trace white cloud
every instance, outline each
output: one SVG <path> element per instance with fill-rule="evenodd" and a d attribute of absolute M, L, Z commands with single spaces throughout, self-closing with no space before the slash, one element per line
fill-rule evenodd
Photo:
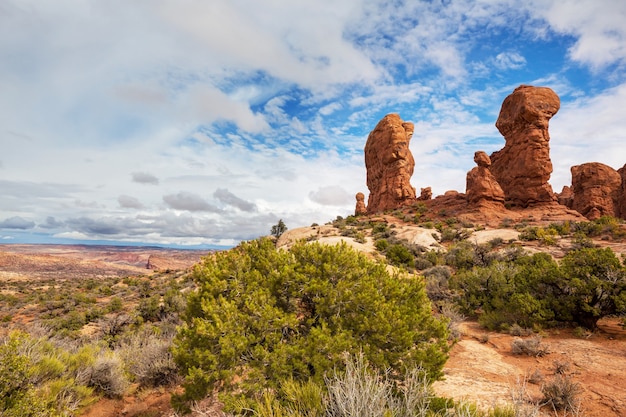
<path fill-rule="evenodd" d="M 523 68 L 526 64 L 526 59 L 521 55 L 517 52 L 503 52 L 496 55 L 495 59 L 495 63 L 496 67 L 502 70 L 514 69 L 518 69 Z"/>
<path fill-rule="evenodd" d="M 336 206 L 345 206 L 354 200 L 354 197 L 342 187 L 337 185 L 327 186 L 321 187 L 316 190 L 309 193 L 309 198 L 313 201 L 321 205 Z"/>
<path fill-rule="evenodd" d="M 535 13 L 545 18 L 556 32 L 575 36 L 575 42 L 568 52 L 573 60 L 587 64 L 596 69 L 618 62 L 624 63 L 626 59 L 626 10 L 626 2 L 610 0 L 539 0 L 529 4 Z"/>

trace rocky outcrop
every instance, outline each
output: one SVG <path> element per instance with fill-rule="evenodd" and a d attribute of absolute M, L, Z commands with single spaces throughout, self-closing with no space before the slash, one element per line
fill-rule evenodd
<path fill-rule="evenodd" d="M 365 148 L 365 163 L 367 171 L 367 185 L 370 192 L 367 207 L 367 213 L 374 213 L 397 208 L 415 201 L 417 196 L 415 190 L 410 183 L 410 179 L 413 173 L 415 163 L 409 148 L 409 143 L 412 136 L 414 127 L 413 123 L 403 121 L 398 114 L 389 114 L 382 119 L 368 137 Z"/>
<path fill-rule="evenodd" d="M 573 193 L 570 186 L 563 186 L 561 193 L 557 193 L 556 195 L 558 203 L 569 208 L 572 208 L 573 204 Z"/>
<path fill-rule="evenodd" d="M 571 167 L 572 179 L 572 208 L 591 220 L 596 219 L 604 215 L 620 217 L 620 204 L 623 200 L 622 177 L 619 172 L 610 167 L 602 163 L 592 162 Z"/>
<path fill-rule="evenodd" d="M 356 201 L 355 214 L 356 216 L 363 215 L 367 213 L 367 209 L 365 204 L 364 201 L 365 197 L 363 193 L 359 192 L 356 195 Z"/>
<path fill-rule="evenodd" d="M 534 203 L 551 202 L 556 201 L 556 197 L 548 181 L 553 170 L 549 152 L 549 138 L 548 128 L 550 118 L 559 111 L 560 103 L 559 97 L 549 88 L 522 85 L 514 90 L 503 102 L 496 126 L 506 141 L 504 148 L 491 155 L 491 172 L 503 190 L 505 195 L 506 202 L 514 206 L 526 207 Z"/>
<path fill-rule="evenodd" d="M 430 187 L 420 188 L 420 195 L 417 199 L 421 201 L 426 201 L 432 199 L 432 188 Z"/>
<path fill-rule="evenodd" d="M 618 209 L 619 210 L 618 215 L 621 219 L 626 219 L 626 164 L 616 172 L 620 174 L 622 182 L 621 191 L 621 196 L 619 200 Z"/>
<path fill-rule="evenodd" d="M 471 205 L 475 205 L 485 201 L 491 201 L 504 203 L 505 197 L 504 192 L 493 175 L 490 171 L 491 160 L 485 152 L 481 151 L 477 151 L 474 156 L 474 160 L 478 166 L 469 171 L 466 178 L 466 196 L 467 202 Z"/>

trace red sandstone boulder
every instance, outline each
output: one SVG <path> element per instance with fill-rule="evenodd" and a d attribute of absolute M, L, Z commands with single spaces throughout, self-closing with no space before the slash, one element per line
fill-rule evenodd
<path fill-rule="evenodd" d="M 476 151 L 474 159 L 478 166 L 469 171 L 466 178 L 466 194 L 467 202 L 472 206 L 484 201 L 491 201 L 503 203 L 505 199 L 504 192 L 493 175 L 490 171 L 489 167 L 491 163 L 489 156 L 484 151 Z"/>
<path fill-rule="evenodd" d="M 367 213 L 367 209 L 364 200 L 365 197 L 363 193 L 359 192 L 356 195 L 356 200 L 355 215 L 357 216 L 359 215 L 363 215 Z"/>
<path fill-rule="evenodd" d="M 505 193 L 506 201 L 514 205 L 524 207 L 536 203 L 556 201 L 556 197 L 548 181 L 553 169 L 549 153 L 549 138 L 548 128 L 550 118 L 559 110 L 560 104 L 559 97 L 549 88 L 522 85 L 514 90 L 504 101 L 497 121 L 496 126 L 506 141 L 504 148 L 491 155 L 491 172 Z"/>
<path fill-rule="evenodd" d="M 616 170 L 602 163 L 592 162 L 571 167 L 573 200 L 572 208 L 591 220 L 596 219 L 604 215 L 615 216 L 619 216 L 619 209 L 622 198 L 622 176 Z"/>
<path fill-rule="evenodd" d="M 403 121 L 398 114 L 389 114 L 382 119 L 368 137 L 365 148 L 365 163 L 367 171 L 367 185 L 370 192 L 367 207 L 367 213 L 374 213 L 397 208 L 416 201 L 416 190 L 410 185 L 410 179 L 413 173 L 415 163 L 409 148 L 409 143 L 412 136 L 414 127 L 413 123 Z"/>

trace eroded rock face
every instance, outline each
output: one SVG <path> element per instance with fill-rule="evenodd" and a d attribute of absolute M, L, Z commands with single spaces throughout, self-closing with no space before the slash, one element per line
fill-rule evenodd
<path fill-rule="evenodd" d="M 426 201 L 432 199 L 432 188 L 430 187 L 420 188 L 420 195 L 418 198 L 418 200 L 422 201 Z"/>
<path fill-rule="evenodd" d="M 626 219 L 626 164 L 616 172 L 620 174 L 622 181 L 622 185 L 621 196 L 619 200 L 619 211 L 618 216 L 623 219 Z"/>
<path fill-rule="evenodd" d="M 563 186 L 561 193 L 557 194 L 557 197 L 559 204 L 563 205 L 569 208 L 572 208 L 573 204 L 573 193 L 570 186 Z"/>
<path fill-rule="evenodd" d="M 620 217 L 620 204 L 623 200 L 622 179 L 622 175 L 611 167 L 601 163 L 593 162 L 571 167 L 572 179 L 572 190 L 573 194 L 572 203 L 572 208 L 591 220 L 594 220 L 604 215 Z"/>
<path fill-rule="evenodd" d="M 559 111 L 560 103 L 559 97 L 549 88 L 528 86 L 522 85 L 514 90 L 504 101 L 497 121 L 496 126 L 506 141 L 504 148 L 491 155 L 491 171 L 504 192 L 506 201 L 513 205 L 524 207 L 536 203 L 556 201 L 556 197 L 548 181 L 553 170 L 550 155 L 548 126 L 550 118 Z"/>
<path fill-rule="evenodd" d="M 409 143 L 413 133 L 414 127 L 413 123 L 403 121 L 398 114 L 389 114 L 382 119 L 368 137 L 365 148 L 365 163 L 367 171 L 367 185 L 370 192 L 367 207 L 367 213 L 374 213 L 397 208 L 416 200 L 416 192 L 409 182 L 414 170 L 415 163 L 409 148 Z"/>
<path fill-rule="evenodd" d="M 367 213 L 367 209 L 365 204 L 364 201 L 365 197 L 363 193 L 359 192 L 356 195 L 356 200 L 355 215 L 357 216 L 359 215 L 363 215 Z"/>
<path fill-rule="evenodd" d="M 466 178 L 466 197 L 469 204 L 474 205 L 478 204 L 483 201 L 491 201 L 503 203 L 505 199 L 505 194 L 490 170 L 491 161 L 488 155 L 482 151 L 477 151 L 474 156 L 474 160 L 478 166 L 469 171 Z"/>

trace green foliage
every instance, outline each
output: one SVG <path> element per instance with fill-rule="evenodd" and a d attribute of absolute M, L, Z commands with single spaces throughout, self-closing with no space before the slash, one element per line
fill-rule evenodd
<path fill-rule="evenodd" d="M 387 259 L 392 265 L 401 266 L 412 266 L 414 259 L 412 254 L 404 245 L 400 244 L 394 244 L 389 246 L 388 246 L 385 252 Z"/>
<path fill-rule="evenodd" d="M 270 231 L 271 235 L 277 238 L 278 238 L 288 229 L 282 219 L 279 219 L 278 223 L 277 224 L 272 226 Z"/>
<path fill-rule="evenodd" d="M 421 364 L 431 378 L 439 378 L 448 352 L 446 324 L 433 317 L 421 278 L 410 276 L 390 276 L 384 264 L 374 262 L 345 245 L 328 246 L 317 243 L 297 243 L 289 252 L 276 250 L 268 238 L 245 243 L 234 249 L 206 259 L 193 272 L 199 290 L 190 294 L 184 324 L 180 329 L 174 344 L 174 355 L 185 377 L 185 393 L 179 400 L 198 400 L 220 384 L 226 403 L 231 403 L 236 391 L 246 398 L 259 400 L 259 394 L 266 389 L 276 389 L 286 380 L 321 382 L 328 371 L 343 366 L 343 352 L 361 351 L 374 368 L 397 371 Z"/>
<path fill-rule="evenodd" d="M 565 280 L 563 284 L 564 288 L 568 293 L 572 307 L 571 312 L 573 320 L 577 323 L 589 329 L 594 329 L 599 319 L 605 316 L 618 313 L 626 312 L 626 273 L 615 253 L 609 248 L 582 248 L 577 250 L 569 252 L 562 261 L 562 269 Z"/>
<path fill-rule="evenodd" d="M 497 261 L 487 266 L 461 270 L 450 279 L 450 288 L 461 292 L 457 300 L 464 314 L 478 315 L 479 323 L 495 331 L 516 324 L 523 327 L 549 326 L 557 322 L 574 322 L 589 329 L 594 329 L 599 319 L 608 315 L 626 312 L 626 274 L 622 265 L 611 249 L 582 248 L 568 253 L 559 265 L 549 255 L 542 253 L 517 258 L 512 262 Z"/>

